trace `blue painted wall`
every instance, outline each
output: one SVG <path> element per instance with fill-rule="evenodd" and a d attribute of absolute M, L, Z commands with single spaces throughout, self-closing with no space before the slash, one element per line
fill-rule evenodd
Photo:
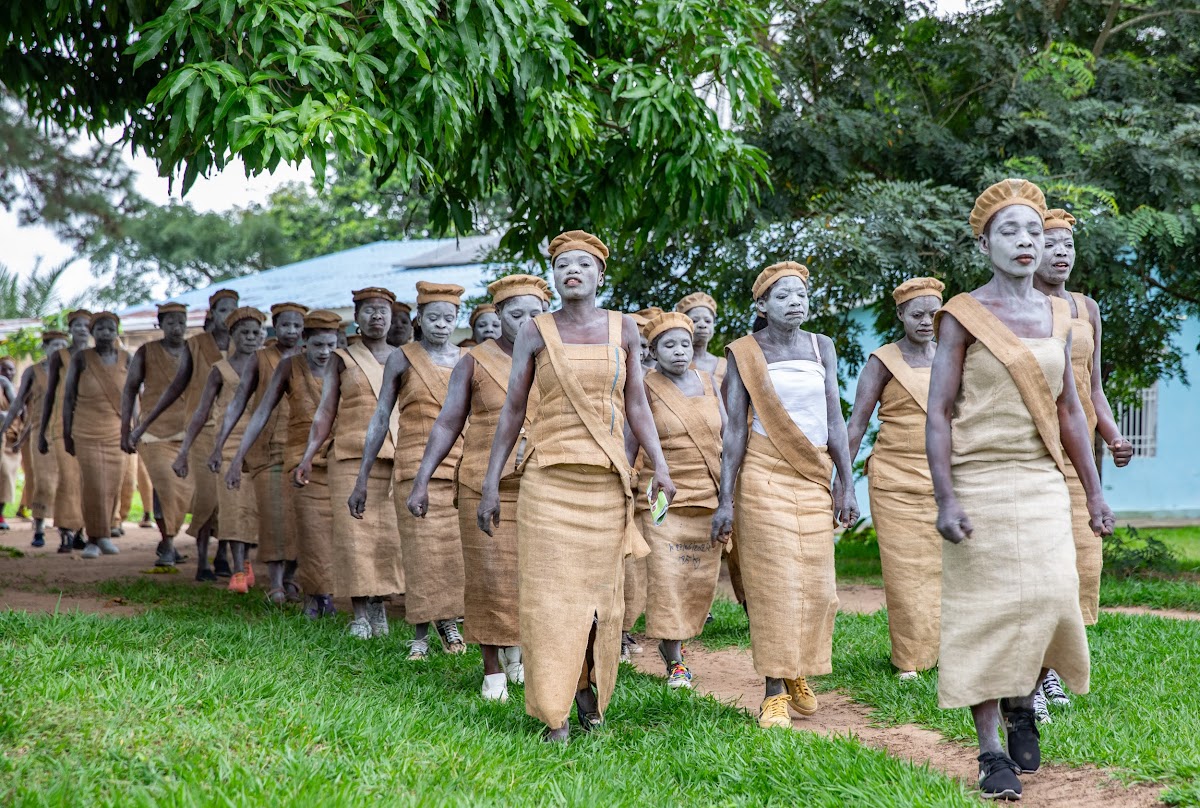
<path fill-rule="evenodd" d="M 1105 494 L 1110 507 L 1122 518 L 1155 518 L 1200 519 L 1200 390 L 1175 379 L 1158 384 L 1157 455 L 1151 458 L 1135 458 L 1125 469 L 1115 469 L 1106 452 L 1102 471 Z M 1176 344 L 1183 349 L 1186 372 L 1190 380 L 1200 383 L 1200 356 L 1195 349 L 1200 340 L 1200 320 L 1188 319 L 1176 337 Z M 857 310 L 851 317 L 865 327 L 860 342 L 865 356 L 883 343 L 873 330 L 873 317 L 865 310 Z M 869 512 L 867 482 L 865 476 L 855 485 L 860 506 L 865 513 Z M 858 377 L 852 377 L 842 391 L 843 398 L 852 402 Z M 862 460 L 869 453 L 865 447 L 857 459 Z"/>

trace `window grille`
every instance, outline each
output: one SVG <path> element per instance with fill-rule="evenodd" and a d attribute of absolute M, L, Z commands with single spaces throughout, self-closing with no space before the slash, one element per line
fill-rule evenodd
<path fill-rule="evenodd" d="M 1158 387 L 1157 383 L 1139 392 L 1135 405 L 1118 404 L 1115 411 L 1116 420 L 1122 435 L 1133 444 L 1133 457 L 1155 457 L 1157 446 L 1157 417 Z"/>

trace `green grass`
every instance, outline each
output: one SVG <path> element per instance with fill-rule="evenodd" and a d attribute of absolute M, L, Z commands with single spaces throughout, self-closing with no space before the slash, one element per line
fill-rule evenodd
<path fill-rule="evenodd" d="M 5 518 L 10 518 L 15 516 L 20 503 L 24 486 L 24 473 L 18 475 L 15 485 L 15 501 L 5 504 L 3 514 Z M 144 509 L 139 492 L 135 489 L 132 500 L 131 509 L 127 521 L 136 522 L 141 520 L 144 513 Z"/>
<path fill-rule="evenodd" d="M 1100 599 L 1101 606 L 1135 606 L 1159 609 L 1174 609 L 1200 612 L 1200 583 L 1186 579 L 1133 578 L 1119 579 L 1104 575 L 1101 580 Z"/>
<path fill-rule="evenodd" d="M 842 583 L 861 584 L 879 586 L 883 586 L 879 548 L 872 530 L 860 536 L 840 539 L 835 546 L 835 568 L 837 580 Z"/>
<path fill-rule="evenodd" d="M 404 661 L 406 628 L 394 626 L 389 639 L 365 644 L 347 637 L 344 620 L 310 624 L 294 614 L 275 614 L 256 598 L 233 599 L 226 592 L 174 582 L 142 581 L 105 584 L 104 593 L 149 606 L 145 614 L 130 618 L 0 613 L 0 805 L 218 805 L 506 804 L 645 805 L 649 804 L 976 805 L 963 784 L 843 738 L 826 738 L 806 732 L 759 732 L 750 716 L 709 698 L 669 690 L 660 680 L 623 670 L 605 728 L 589 736 L 576 735 L 565 749 L 541 743 L 538 723 L 524 714 L 518 687 L 506 706 L 479 699 L 479 653 L 412 664 Z"/>
<path fill-rule="evenodd" d="M 1054 763 L 1089 764 L 1114 769 L 1130 780 L 1160 780 L 1172 786 L 1164 796 L 1177 804 L 1200 805 L 1200 692 L 1195 685 L 1200 679 L 1200 623 L 1149 617 L 1103 614 L 1098 625 L 1088 630 L 1092 657 L 1091 694 L 1075 698 L 1070 708 L 1055 711 L 1053 724 L 1042 731 L 1044 758 Z M 976 742 L 969 711 L 938 709 L 936 673 L 923 675 L 916 683 L 900 683 L 890 663 L 886 612 L 869 615 L 840 614 L 835 627 L 833 674 L 814 679 L 817 690 L 839 689 L 873 709 L 873 717 L 885 724 L 916 724 L 936 730 L 951 739 L 968 744 Z M 740 607 L 726 600 L 714 605 L 714 619 L 700 639 L 707 647 L 749 647 L 748 625 Z"/>

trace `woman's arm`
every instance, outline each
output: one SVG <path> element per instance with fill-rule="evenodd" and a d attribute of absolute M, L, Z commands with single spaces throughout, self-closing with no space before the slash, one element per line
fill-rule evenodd
<path fill-rule="evenodd" d="M 1113 458 L 1115 466 L 1119 468 L 1128 465 L 1133 455 L 1133 445 L 1122 436 L 1103 387 L 1101 372 L 1102 342 L 1102 322 L 1097 304 L 1090 298 L 1085 298 L 1089 319 L 1093 327 L 1094 337 L 1094 352 L 1090 382 L 1092 403 L 1097 417 L 1097 431 L 1105 441 Z"/>
<path fill-rule="evenodd" d="M 25 408 L 30 393 L 33 376 L 33 365 L 23 373 L 21 381 L 15 397 L 12 401 L 0 427 L 0 434 L 6 433 L 13 422 Z M 24 429 L 28 430 L 28 418 Z"/>
<path fill-rule="evenodd" d="M 41 416 L 39 423 L 37 450 L 42 454 L 47 454 L 49 449 L 46 435 L 46 431 L 50 421 L 60 375 L 61 362 L 59 353 L 56 352 L 49 357 L 47 375 L 47 389 L 43 399 Z"/>
<path fill-rule="evenodd" d="M 973 531 L 971 523 L 954 493 L 951 466 L 952 443 L 951 424 L 955 402 L 961 386 L 966 349 L 973 338 L 952 315 L 943 311 L 939 326 L 937 347 L 931 371 L 926 433 L 926 452 L 938 509 L 937 528 L 944 539 L 956 544 L 969 537 Z"/>
<path fill-rule="evenodd" d="M 669 504 L 676 496 L 676 488 L 670 477 L 646 394 L 640 361 L 640 340 L 636 324 L 629 315 L 622 315 L 622 339 L 626 353 L 626 377 L 624 391 L 626 421 L 652 466 L 654 475 L 649 497 L 651 501 L 656 500 L 660 491 L 665 492 Z"/>
<path fill-rule="evenodd" d="M 121 449 L 127 453 L 132 454 L 136 452 L 136 446 L 130 440 L 135 407 L 144 380 L 145 370 L 145 345 L 138 348 L 129 364 L 125 384 L 122 392 L 120 420 Z"/>
<path fill-rule="evenodd" d="M 254 361 L 250 362 L 241 375 L 238 386 L 233 397 L 226 408 L 221 428 L 218 433 L 214 448 L 209 460 L 209 468 L 215 472 L 219 469 L 223 448 L 230 434 L 244 413 L 250 399 L 257 388 L 259 381 L 259 365 L 257 355 Z"/>
<path fill-rule="evenodd" d="M 892 374 L 876 356 L 871 355 L 858 379 L 852 413 L 847 427 L 848 435 L 848 450 L 852 462 L 858 456 L 863 438 L 869 426 L 870 420 L 887 384 L 892 378 Z"/>
<path fill-rule="evenodd" d="M 165 389 L 153 407 L 131 433 L 131 439 L 135 444 L 154 421 L 184 393 L 191 379 L 193 371 L 193 363 L 190 349 L 184 351 L 179 363 L 175 377 Z"/>
<path fill-rule="evenodd" d="M 448 384 L 447 396 L 431 430 L 422 459 L 406 503 L 409 511 L 415 516 L 424 518 L 428 509 L 428 498 L 427 487 L 433 473 L 450 452 L 464 428 L 471 409 L 471 397 L 475 360 L 469 354 L 460 359 L 453 369 Z"/>
<path fill-rule="evenodd" d="M 184 478 L 188 477 L 189 469 L 188 461 L 190 448 L 209 417 L 214 403 L 223 385 L 223 381 L 220 371 L 214 366 L 211 370 L 201 394 L 199 403 L 188 424 L 176 459 L 172 467 L 177 476 Z"/>
<path fill-rule="evenodd" d="M 360 520 L 365 510 L 367 493 L 367 482 L 371 471 L 385 440 L 389 436 L 391 412 L 395 409 L 399 389 L 405 372 L 409 371 L 410 363 L 403 351 L 395 350 L 389 356 L 385 365 L 382 385 L 376 407 L 368 426 L 360 467 L 355 486 L 347 503 L 351 516 Z"/>
<path fill-rule="evenodd" d="M 63 404 L 63 429 L 64 447 L 70 455 L 75 456 L 75 449 L 73 435 L 73 423 L 77 399 L 79 375 L 84 371 L 84 351 L 79 351 L 72 358 L 66 375 Z"/>
<path fill-rule="evenodd" d="M 836 477 L 840 482 L 839 496 L 834 502 L 835 516 L 843 527 L 851 527 L 858 519 L 859 513 L 854 486 L 846 423 L 842 413 L 840 395 L 838 387 L 836 350 L 831 339 L 824 335 L 818 335 L 818 343 L 821 353 L 821 360 L 825 368 L 825 393 L 827 408 L 828 448 L 836 473 Z"/>
<path fill-rule="evenodd" d="M 749 421 L 748 417 L 750 402 L 748 391 L 742 381 L 733 355 L 727 352 L 727 370 L 722 387 L 726 403 L 728 419 L 723 430 L 721 465 L 721 478 L 718 507 L 713 517 L 711 536 L 714 541 L 727 542 L 733 531 L 733 500 L 737 478 L 744 459 L 748 439 Z"/>
<path fill-rule="evenodd" d="M 225 480 L 227 487 L 231 489 L 240 489 L 241 469 L 246 455 L 262 432 L 273 411 L 282 399 L 291 373 L 291 364 L 293 357 L 289 356 L 282 359 L 275 369 L 266 387 L 262 400 L 250 419 L 240 443 L 226 473 Z M 228 408 L 225 417 L 230 417 Z M 300 361 L 305 361 L 301 354 Z"/>
<path fill-rule="evenodd" d="M 1096 536 L 1111 536 L 1115 522 L 1115 516 L 1104 500 L 1087 423 L 1078 397 L 1071 365 L 1071 338 L 1069 333 L 1066 343 L 1066 366 L 1064 370 L 1063 393 L 1058 397 L 1057 410 L 1062 444 L 1085 490 L 1091 529 Z"/>
<path fill-rule="evenodd" d="M 326 365 L 320 402 L 314 415 L 304 456 L 293 473 L 293 484 L 301 487 L 307 485 L 311 474 L 312 462 L 316 453 L 329 437 L 337 414 L 340 395 L 340 376 L 345 368 L 344 360 L 335 353 Z"/>
<path fill-rule="evenodd" d="M 512 370 L 510 376 L 507 395 L 499 420 L 490 455 L 481 498 L 477 513 L 477 524 L 482 531 L 491 537 L 500 520 L 499 483 L 503 468 L 515 445 L 525 420 L 529 393 L 533 383 L 536 366 L 535 355 L 545 344 L 537 327 L 531 319 L 521 327 L 514 345 Z"/>

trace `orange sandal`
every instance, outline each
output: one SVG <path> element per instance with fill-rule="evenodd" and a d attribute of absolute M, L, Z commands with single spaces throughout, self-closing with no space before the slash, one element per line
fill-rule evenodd
<path fill-rule="evenodd" d="M 249 587 L 247 581 L 247 577 L 245 573 L 235 573 L 231 576 L 228 591 L 241 594 L 248 594 Z"/>
<path fill-rule="evenodd" d="M 254 573 L 251 562 L 248 559 L 244 564 L 246 581 L 247 587 L 254 587 L 256 582 Z"/>

